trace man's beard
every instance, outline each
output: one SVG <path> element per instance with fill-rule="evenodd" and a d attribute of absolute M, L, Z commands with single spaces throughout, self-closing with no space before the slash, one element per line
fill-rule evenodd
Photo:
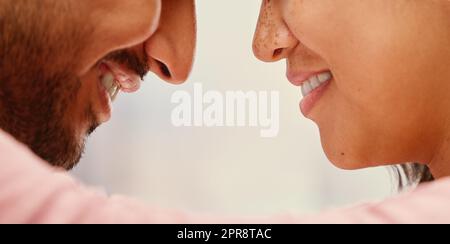
<path fill-rule="evenodd" d="M 84 137 L 79 138 L 75 121 L 79 121 L 78 118 L 70 123 L 71 117 L 67 109 L 73 107 L 80 88 L 80 81 L 74 76 L 67 73 L 63 73 L 57 74 L 51 77 L 37 76 L 35 72 L 23 70 L 20 75 L 10 75 L 0 71 L 0 128 L 14 136 L 19 141 L 29 146 L 29 148 L 44 160 L 55 166 L 67 169 L 72 169 L 80 159 L 84 149 Z M 84 110 L 81 121 L 87 121 L 90 128 L 87 133 L 92 133 L 97 126 L 93 111 L 89 105 Z"/>
<path fill-rule="evenodd" d="M 35 153 L 50 164 L 67 169 L 73 168 L 79 161 L 83 153 L 86 137 L 95 130 L 98 125 L 93 109 L 88 103 L 82 103 L 81 113 L 73 114 L 73 108 L 77 106 L 81 83 L 74 70 L 77 66 L 86 45 L 92 41 L 90 36 L 94 29 L 85 10 L 78 6 L 76 1 L 44 0 L 40 1 L 20 0 L 8 0 L 0 3 L 0 128 L 13 135 L 16 139 L 25 144 Z M 142 61 L 137 54 L 130 51 L 122 50 L 109 54 L 106 59 L 122 64 L 134 71 L 142 78 L 149 70 L 146 60 L 145 49 L 142 54 Z M 80 134 L 81 122 L 87 130 L 85 135 Z"/>
<path fill-rule="evenodd" d="M 56 1 L 50 5 L 50 1 L 33 1 L 16 0 L 1 4 L 0 17 L 0 128 L 11 134 L 19 141 L 29 146 L 32 151 L 52 165 L 68 169 L 72 168 L 80 159 L 84 146 L 84 138 L 77 138 L 76 125 L 68 122 L 68 108 L 73 107 L 80 89 L 81 84 L 76 75 L 72 73 L 76 63 L 71 60 L 76 60 L 85 42 L 81 37 L 87 29 L 77 28 L 83 23 L 76 23 L 63 12 L 59 12 L 62 8 L 67 11 L 68 5 L 62 6 L 60 10 Z M 91 107 L 86 107 L 84 113 L 82 121 L 90 122 L 90 133 L 97 126 Z M 72 24 L 68 29 L 61 28 L 61 23 Z"/>

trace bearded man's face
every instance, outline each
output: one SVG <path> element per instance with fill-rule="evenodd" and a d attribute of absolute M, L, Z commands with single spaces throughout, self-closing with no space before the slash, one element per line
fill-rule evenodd
<path fill-rule="evenodd" d="M 194 2 L 189 0 L 135 0 L 131 1 L 111 0 L 42 0 L 38 1 L 22 0 L 2 0 L 0 4 L 0 128 L 13 135 L 16 139 L 25 144 L 40 157 L 55 166 L 70 169 L 80 160 L 84 147 L 85 138 L 94 131 L 96 127 L 110 119 L 112 102 L 119 92 L 133 92 L 138 90 L 141 80 L 148 71 L 152 71 L 169 82 L 178 83 L 186 78 L 191 68 L 195 43 L 195 19 Z M 188 47 L 181 52 L 179 39 L 169 37 L 179 34 L 187 36 L 189 41 L 182 43 Z M 177 12 L 183 18 L 174 21 Z"/>

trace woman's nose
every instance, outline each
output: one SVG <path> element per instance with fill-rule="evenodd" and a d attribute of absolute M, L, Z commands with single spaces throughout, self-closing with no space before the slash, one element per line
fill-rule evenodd
<path fill-rule="evenodd" d="M 281 12 L 273 2 L 275 1 L 263 1 L 261 8 L 257 26 L 254 37 L 253 46 L 253 51 L 255 56 L 262 61 L 267 62 L 273 62 L 278 61 L 287 57 L 291 49 L 292 49 L 296 46 L 298 42 L 292 34 L 282 18 Z"/>

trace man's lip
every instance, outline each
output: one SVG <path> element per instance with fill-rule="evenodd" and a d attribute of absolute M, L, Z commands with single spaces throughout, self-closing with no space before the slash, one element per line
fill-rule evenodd
<path fill-rule="evenodd" d="M 98 123 L 101 124 L 107 122 L 111 118 L 112 114 L 112 102 L 110 97 L 106 89 L 103 85 L 101 80 L 102 78 L 101 76 L 100 78 L 97 82 L 98 92 L 98 96 L 99 106 L 95 112 L 97 120 Z"/>
<path fill-rule="evenodd" d="M 141 78 L 134 72 L 130 70 L 124 66 L 111 61 L 103 61 L 99 63 L 98 67 L 100 74 L 98 82 L 97 80 L 98 90 L 98 97 L 100 106 L 96 112 L 98 122 L 101 124 L 107 122 L 111 118 L 112 114 L 113 107 L 111 98 L 108 92 L 102 83 L 103 76 L 109 72 L 113 75 L 115 80 L 120 88 L 120 91 L 128 93 L 136 92 L 140 87 L 141 82 Z"/>
<path fill-rule="evenodd" d="M 115 81 L 119 84 L 120 88 L 120 91 L 127 93 L 132 93 L 138 91 L 140 87 L 141 83 L 141 79 L 139 75 L 135 72 L 134 72 L 129 69 L 124 65 L 116 63 L 117 62 L 107 61 L 103 61 L 101 65 L 103 65 L 113 74 Z"/>
<path fill-rule="evenodd" d="M 286 75 L 291 84 L 292 84 L 295 86 L 300 86 L 306 81 L 310 78 L 314 76 L 328 71 L 329 72 L 331 70 L 324 69 L 322 70 L 311 72 L 298 72 L 288 71 Z"/>

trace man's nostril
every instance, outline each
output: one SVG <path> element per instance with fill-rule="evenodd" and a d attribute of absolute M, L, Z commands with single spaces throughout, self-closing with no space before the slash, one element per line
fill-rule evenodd
<path fill-rule="evenodd" d="M 161 72 L 165 77 L 169 78 L 173 77 L 172 76 L 168 67 L 163 63 L 157 60 L 157 62 Z"/>

